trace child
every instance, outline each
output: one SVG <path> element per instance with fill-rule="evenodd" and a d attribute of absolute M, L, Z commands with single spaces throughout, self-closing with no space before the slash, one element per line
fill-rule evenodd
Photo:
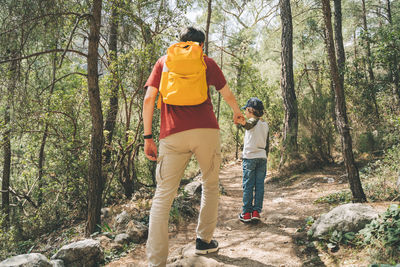
<path fill-rule="evenodd" d="M 246 129 L 244 138 L 243 159 L 243 202 L 242 213 L 239 214 L 239 219 L 244 222 L 260 220 L 260 213 L 263 207 L 264 189 L 264 181 L 266 174 L 267 157 L 269 148 L 268 135 L 269 128 L 267 123 L 259 118 L 264 114 L 264 107 L 262 101 L 255 97 L 253 97 L 248 100 L 246 105 L 241 109 L 245 109 L 245 114 L 248 120 L 247 123 L 244 119 L 239 123 Z"/>

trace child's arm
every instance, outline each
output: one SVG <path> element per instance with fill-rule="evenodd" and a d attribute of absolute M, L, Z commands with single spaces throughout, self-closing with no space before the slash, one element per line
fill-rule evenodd
<path fill-rule="evenodd" d="M 248 130 L 252 129 L 257 123 L 258 121 L 258 119 L 254 119 L 252 118 L 250 119 L 243 124 L 242 124 L 245 129 Z"/>

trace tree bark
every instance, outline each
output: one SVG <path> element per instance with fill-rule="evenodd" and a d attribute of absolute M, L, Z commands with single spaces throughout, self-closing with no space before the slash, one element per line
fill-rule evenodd
<path fill-rule="evenodd" d="M 205 41 L 205 54 L 208 55 L 209 49 L 209 32 L 211 20 L 212 6 L 212 0 L 208 0 L 208 6 L 207 19 L 206 24 Z"/>
<path fill-rule="evenodd" d="M 44 184 L 43 177 L 43 173 L 45 158 L 45 148 L 48 135 L 49 122 L 47 120 L 47 115 L 45 115 L 45 123 L 44 130 L 41 143 L 39 152 L 38 169 L 38 184 L 39 188 L 38 199 L 38 203 L 37 201 L 39 208 L 43 203 L 43 190 Z M 51 84 L 49 97 L 47 101 L 47 109 L 50 109 L 51 98 L 54 91 L 55 84 L 56 78 L 56 54 L 53 55 L 52 70 L 52 84 Z"/>
<path fill-rule="evenodd" d="M 335 10 L 334 14 L 335 20 L 334 18 L 335 40 L 335 45 L 336 49 L 337 61 L 341 86 L 343 89 L 344 87 L 344 82 L 345 60 L 345 54 L 343 42 L 342 27 L 342 15 L 341 0 L 334 0 L 334 4 Z"/>
<path fill-rule="evenodd" d="M 88 185 L 88 205 L 87 216 L 86 235 L 89 235 L 97 230 L 98 226 L 101 223 L 100 214 L 102 203 L 102 192 L 104 187 L 104 183 L 102 173 L 102 150 L 104 142 L 103 131 L 103 119 L 98 80 L 98 51 L 100 31 L 101 19 L 102 0 L 93 0 L 92 13 L 90 21 L 90 26 L 87 63 L 88 67 L 88 91 L 92 126 L 91 135 L 90 157 L 89 162 Z"/>
<path fill-rule="evenodd" d="M 400 77 L 398 63 L 398 57 L 397 50 L 393 50 L 393 62 L 392 66 L 389 66 L 390 72 L 389 70 L 390 79 L 393 84 L 392 89 L 393 96 L 394 98 L 395 106 L 399 107 L 400 105 Z M 391 11 L 391 4 L 390 0 L 387 0 L 387 15 L 388 21 L 391 27 L 393 27 L 392 16 Z M 393 32 L 393 28 L 391 29 Z"/>
<path fill-rule="evenodd" d="M 106 139 L 105 164 L 109 163 L 111 159 L 111 146 L 118 110 L 118 102 L 119 86 L 120 86 L 118 77 L 117 66 L 112 64 L 117 61 L 118 55 L 118 45 L 118 13 L 118 0 L 115 0 L 113 4 L 111 17 L 110 20 L 109 53 L 110 53 L 109 64 L 112 68 L 111 95 L 109 101 L 109 108 L 107 112 L 106 120 L 104 128 L 107 134 Z"/>
<path fill-rule="evenodd" d="M 285 111 L 285 115 L 283 139 L 283 147 L 280 167 L 282 167 L 288 154 L 292 152 L 296 152 L 298 148 L 297 145 L 298 121 L 298 106 L 295 91 L 293 69 L 293 34 L 292 17 L 290 4 L 290 0 L 280 0 L 279 2 L 281 22 L 282 26 L 281 45 L 282 52 L 281 53 L 281 88 Z"/>
<path fill-rule="evenodd" d="M 338 129 L 341 136 L 342 152 L 350 186 L 353 198 L 353 202 L 366 202 L 366 197 L 363 190 L 359 176 L 358 168 L 355 164 L 352 148 L 352 141 L 349 128 L 346 110 L 346 105 L 344 91 L 343 87 L 341 85 L 334 47 L 333 34 L 331 20 L 331 9 L 329 0 L 322 0 L 322 9 L 324 18 L 326 34 L 326 41 L 331 77 L 334 85 L 335 95 L 335 102 L 337 122 Z"/>
<path fill-rule="evenodd" d="M 236 69 L 237 71 L 236 83 L 237 91 L 237 98 L 240 94 L 240 88 L 242 88 L 242 76 L 244 61 L 244 60 L 240 58 L 238 59 L 239 63 Z M 239 137 L 239 127 L 237 127 L 236 130 L 236 139 L 235 156 L 236 161 L 239 157 L 239 146 L 240 142 Z"/>
<path fill-rule="evenodd" d="M 363 20 L 363 25 L 366 36 L 365 41 L 366 39 L 367 59 L 367 64 L 369 80 L 368 87 L 367 97 L 373 103 L 376 117 L 379 118 L 379 114 L 378 107 L 376 99 L 375 80 L 374 72 L 372 66 L 372 55 L 370 47 L 370 41 L 367 22 L 366 16 L 367 14 L 366 13 L 365 0 L 362 0 Z"/>

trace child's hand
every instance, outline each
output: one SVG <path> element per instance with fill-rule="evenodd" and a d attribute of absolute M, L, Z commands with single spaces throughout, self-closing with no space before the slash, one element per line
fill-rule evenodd
<path fill-rule="evenodd" d="M 242 118 L 238 119 L 238 124 L 245 125 L 246 123 L 246 121 L 244 117 L 240 117 Z"/>

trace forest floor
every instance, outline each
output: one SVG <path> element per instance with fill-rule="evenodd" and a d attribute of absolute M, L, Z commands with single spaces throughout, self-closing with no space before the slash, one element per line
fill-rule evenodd
<path fill-rule="evenodd" d="M 369 258 L 360 251 L 341 249 L 337 252 L 333 253 L 315 246 L 315 242 L 308 241 L 306 235 L 306 219 L 311 216 L 315 219 L 332 208 L 329 204 L 316 203 L 315 199 L 348 189 L 348 184 L 342 167 L 327 167 L 320 170 L 294 175 L 283 179 L 270 178 L 274 175 L 269 173 L 265 182 L 264 209 L 261 214 L 262 218 L 259 223 L 244 223 L 238 220 L 242 204 L 242 171 L 240 162 L 234 162 L 225 166 L 220 172 L 220 181 L 223 188 L 223 193 L 220 198 L 218 226 L 213 237 L 219 242 L 219 251 L 205 256 L 198 256 L 194 255 L 196 219 L 180 224 L 176 230 L 170 234 L 168 266 L 249 266 L 253 267 L 270 266 L 369 266 Z M 140 244 L 125 257 L 106 265 L 107 267 L 126 266 L 146 266 L 145 244 Z M 384 212 L 390 203 L 368 203 L 380 212 Z"/>

